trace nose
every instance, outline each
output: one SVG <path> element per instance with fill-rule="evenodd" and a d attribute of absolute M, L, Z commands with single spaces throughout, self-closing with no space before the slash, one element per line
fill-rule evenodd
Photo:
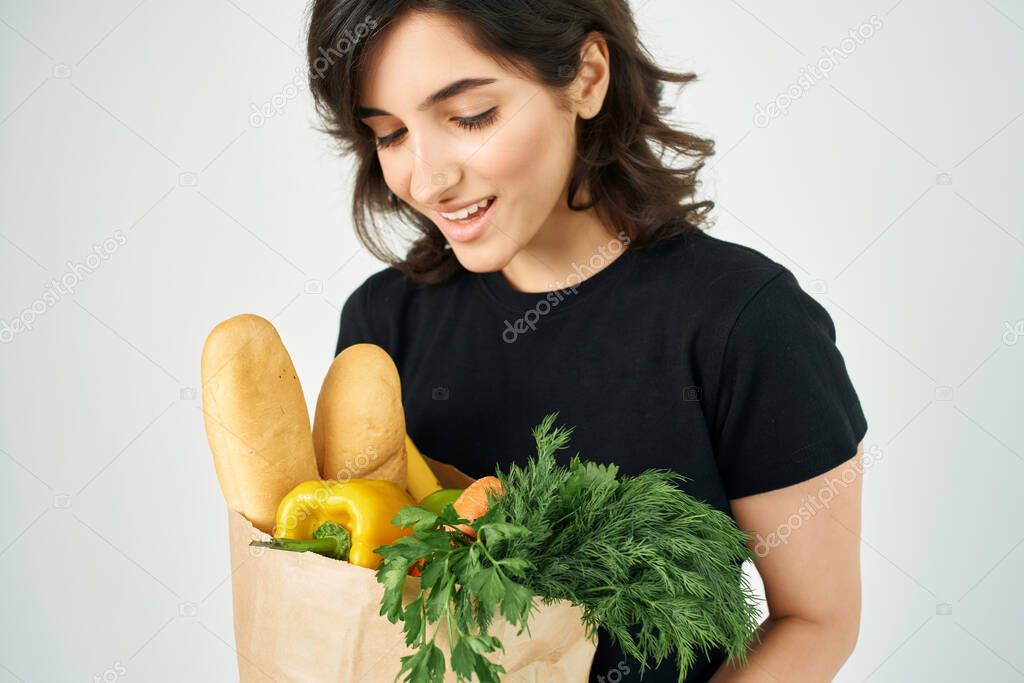
<path fill-rule="evenodd" d="M 414 201 L 422 205 L 430 205 L 439 203 L 441 198 L 449 195 L 449 190 L 459 182 L 461 177 L 461 168 L 454 155 L 454 145 L 442 136 L 428 136 L 420 135 L 411 146 L 413 157 L 409 192 Z"/>

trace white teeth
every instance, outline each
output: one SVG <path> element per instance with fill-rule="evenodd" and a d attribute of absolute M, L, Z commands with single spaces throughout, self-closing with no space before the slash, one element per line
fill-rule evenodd
<path fill-rule="evenodd" d="M 487 207 L 492 199 L 488 198 L 479 202 L 478 203 L 464 208 L 454 213 L 447 213 L 441 212 L 441 215 L 447 219 L 452 220 L 459 220 L 464 219 L 470 215 L 475 213 L 479 210 Z"/>

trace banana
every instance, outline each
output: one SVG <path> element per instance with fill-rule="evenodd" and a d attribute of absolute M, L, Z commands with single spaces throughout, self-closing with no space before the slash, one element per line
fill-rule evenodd
<path fill-rule="evenodd" d="M 443 488 L 423 456 L 412 441 L 407 433 L 405 439 L 407 458 L 407 488 L 412 497 L 418 502 L 435 492 Z"/>

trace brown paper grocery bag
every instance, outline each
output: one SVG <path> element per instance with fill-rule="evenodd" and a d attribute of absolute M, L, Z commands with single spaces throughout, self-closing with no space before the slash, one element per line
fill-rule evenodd
<path fill-rule="evenodd" d="M 270 536 L 258 530 L 242 515 L 229 509 L 234 625 L 240 683 L 390 683 L 399 671 L 402 656 L 413 653 L 405 644 L 400 622 L 394 625 L 378 613 L 383 590 L 372 570 L 310 553 L 295 553 L 248 546 L 250 540 L 266 540 Z M 497 614 L 490 632 L 501 640 L 505 649 L 492 657 L 507 670 L 502 680 L 511 683 L 582 683 L 587 682 L 596 644 L 587 638 L 579 609 L 565 601 L 543 606 L 539 600 L 530 622 L 530 634 L 516 635 L 517 629 Z M 473 480 L 457 469 L 427 458 L 443 486 L 461 488 Z M 406 584 L 406 602 L 413 599 L 420 578 L 410 577 Z M 447 632 L 441 628 L 436 643 L 447 656 Z M 457 679 L 449 669 L 444 682 L 455 683 Z"/>

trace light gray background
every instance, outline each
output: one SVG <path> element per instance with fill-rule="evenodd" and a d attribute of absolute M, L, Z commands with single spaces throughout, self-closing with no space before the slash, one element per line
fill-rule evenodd
<path fill-rule="evenodd" d="M 348 216 L 350 168 L 316 131 L 302 77 L 303 3 L 275 1 L 0 2 L 0 270 L 0 321 L 11 322 L 36 305 L 34 325 L 0 346 L 0 681 L 235 681 L 226 519 L 195 397 L 203 336 L 220 320 L 247 310 L 271 318 L 289 347 L 311 404 L 334 351 L 340 304 L 367 275 L 383 267 L 356 245 Z M 717 140 L 720 152 L 705 177 L 705 192 L 719 202 L 715 235 L 752 246 L 786 265 L 832 314 L 843 354 L 868 415 L 873 464 L 865 474 L 863 545 L 864 610 L 860 642 L 838 681 L 1018 681 L 1024 679 L 1018 575 L 1024 567 L 1018 488 L 1024 473 L 1021 392 L 1024 357 L 1024 172 L 1019 158 L 1024 140 L 1024 5 L 1010 0 L 843 2 L 689 2 L 650 0 L 634 3 L 644 39 L 662 64 L 702 75 L 678 102 L 675 119 Z M 803 70 L 874 18 L 873 35 L 834 60 L 830 78 L 799 82 Z M 90 273 L 79 268 L 74 292 L 46 302 L 44 292 L 108 239 L 125 237 Z M 793 88 L 787 113 L 765 121 L 754 114 Z"/>

